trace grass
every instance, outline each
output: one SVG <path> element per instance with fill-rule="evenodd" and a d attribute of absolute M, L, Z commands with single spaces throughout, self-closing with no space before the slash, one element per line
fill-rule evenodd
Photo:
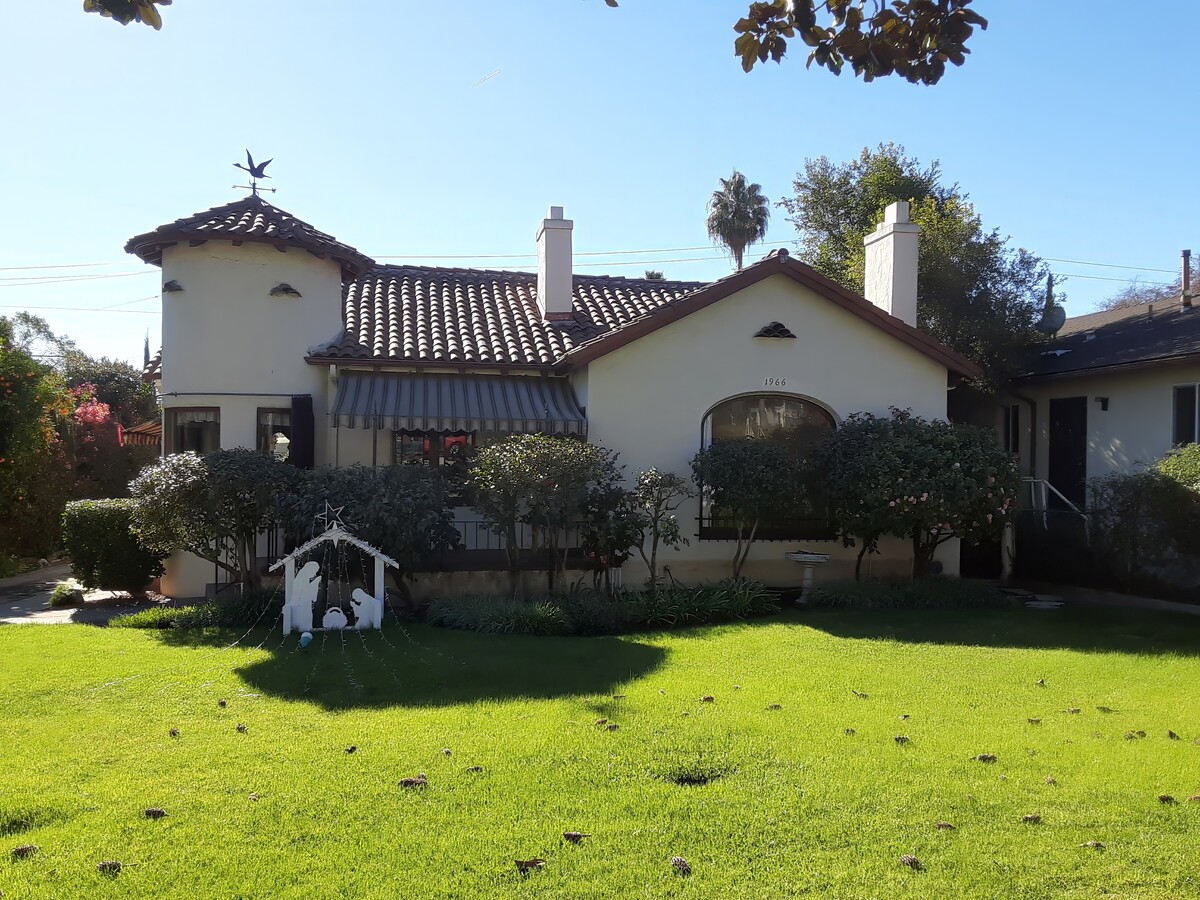
<path fill-rule="evenodd" d="M 818 610 L 740 624 L 621 637 L 563 638 L 473 634 L 422 627 L 320 637 L 308 651 L 261 630 L 225 650 L 240 632 L 4 626 L 0 635 L 0 874 L 4 897 L 695 897 L 983 898 L 1200 896 L 1194 836 L 1200 825 L 1200 730 L 1200 635 L 1196 621 L 1145 613 L 1001 610 L 873 612 Z M 545 868 L 521 876 L 513 860 L 545 858 Z M 96 872 L 102 859 L 125 863 L 115 878 Z M 675 854 L 690 862 L 691 876 L 678 875 L 668 861 Z M 427 774 L 428 786 L 402 790 L 398 780 Z M 564 830 L 591 834 L 576 846 L 561 839 Z M 40 850 L 23 860 L 9 854 L 26 843 Z M 901 854 L 916 855 L 921 872 L 900 865 Z M 155 822 L 143 815 L 152 806 L 168 813 Z"/>

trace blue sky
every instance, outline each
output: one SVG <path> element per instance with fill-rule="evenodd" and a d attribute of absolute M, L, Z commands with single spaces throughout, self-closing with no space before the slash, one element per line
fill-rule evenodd
<path fill-rule="evenodd" d="M 34 310 L 92 354 L 140 361 L 145 329 L 157 347 L 159 273 L 121 252 L 129 236 L 235 198 L 244 146 L 272 163 L 273 202 L 374 257 L 526 254 L 494 259 L 426 260 L 431 263 L 518 268 L 533 265 L 533 230 L 551 203 L 575 220 L 575 253 L 696 248 L 671 253 L 577 256 L 578 271 L 621 276 L 661 268 L 669 278 L 708 280 L 730 270 L 704 233 L 705 203 L 718 178 L 740 168 L 773 200 L 787 195 L 806 157 L 850 158 L 863 147 L 894 140 L 923 162 L 940 159 L 946 176 L 969 192 L 985 222 L 1042 257 L 1148 268 L 1140 272 L 1053 261 L 1055 272 L 1069 274 L 1067 311 L 1078 315 L 1124 285 L 1095 278 L 1171 280 L 1182 247 L 1200 247 L 1196 150 L 1199 145 L 1192 3 L 1155 3 L 1156 16 L 1133 16 L 1130 1 L 975 0 L 991 27 L 977 36 L 967 63 L 932 89 L 889 80 L 869 84 L 804 67 L 804 51 L 745 75 L 732 55 L 733 25 L 749 0 L 626 0 L 614 11 L 601 0 L 538 0 L 461 4 L 374 0 L 174 0 L 160 32 L 82 14 L 78 0 L 46 1 L 35 16 L 8 16 L 0 36 L 0 313 Z M 794 240 L 794 229 L 776 209 L 764 250 Z M 22 268 L 98 264 L 89 268 Z"/>

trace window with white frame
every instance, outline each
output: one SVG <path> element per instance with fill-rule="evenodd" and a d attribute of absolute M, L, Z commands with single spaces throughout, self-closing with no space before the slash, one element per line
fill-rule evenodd
<path fill-rule="evenodd" d="M 1200 410 L 1197 405 L 1200 401 L 1200 385 L 1188 384 L 1173 387 L 1173 408 L 1172 441 L 1174 445 L 1200 442 Z"/>

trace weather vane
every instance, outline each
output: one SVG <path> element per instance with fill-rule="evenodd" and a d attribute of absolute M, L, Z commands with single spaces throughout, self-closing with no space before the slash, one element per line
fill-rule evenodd
<path fill-rule="evenodd" d="M 253 196 L 257 197 L 260 190 L 275 193 L 275 188 L 259 188 L 258 180 L 272 177 L 265 174 L 266 167 L 272 162 L 273 158 L 261 163 L 256 164 L 247 148 L 246 154 L 247 166 L 240 163 L 233 163 L 234 166 L 249 173 L 251 177 L 251 182 L 250 186 L 242 185 L 233 185 L 235 189 L 250 189 Z"/>

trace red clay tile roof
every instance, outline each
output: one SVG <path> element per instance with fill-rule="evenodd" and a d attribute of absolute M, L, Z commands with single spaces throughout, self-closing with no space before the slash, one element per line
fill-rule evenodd
<path fill-rule="evenodd" d="M 150 383 L 157 380 L 161 380 L 162 376 L 162 349 L 160 348 L 154 356 L 147 362 L 142 371 L 141 378 L 142 382 Z"/>
<path fill-rule="evenodd" d="M 352 360 L 388 362 L 439 362 L 544 367 L 558 362 L 574 347 L 674 303 L 705 285 L 701 283 L 578 275 L 574 276 L 573 317 L 560 321 L 543 322 L 537 302 L 537 277 L 534 273 L 416 266 L 379 266 L 349 284 L 344 307 L 345 334 L 338 340 L 312 351 L 309 360 Z"/>
<path fill-rule="evenodd" d="M 371 259 L 258 196 L 250 196 L 181 219 L 130 239 L 125 246 L 125 251 L 137 255 L 145 262 L 161 266 L 162 249 L 183 240 L 198 241 L 217 239 L 264 243 L 283 249 L 292 248 L 308 250 L 322 256 L 328 256 L 340 263 L 348 276 L 358 275 L 370 267 Z"/>

